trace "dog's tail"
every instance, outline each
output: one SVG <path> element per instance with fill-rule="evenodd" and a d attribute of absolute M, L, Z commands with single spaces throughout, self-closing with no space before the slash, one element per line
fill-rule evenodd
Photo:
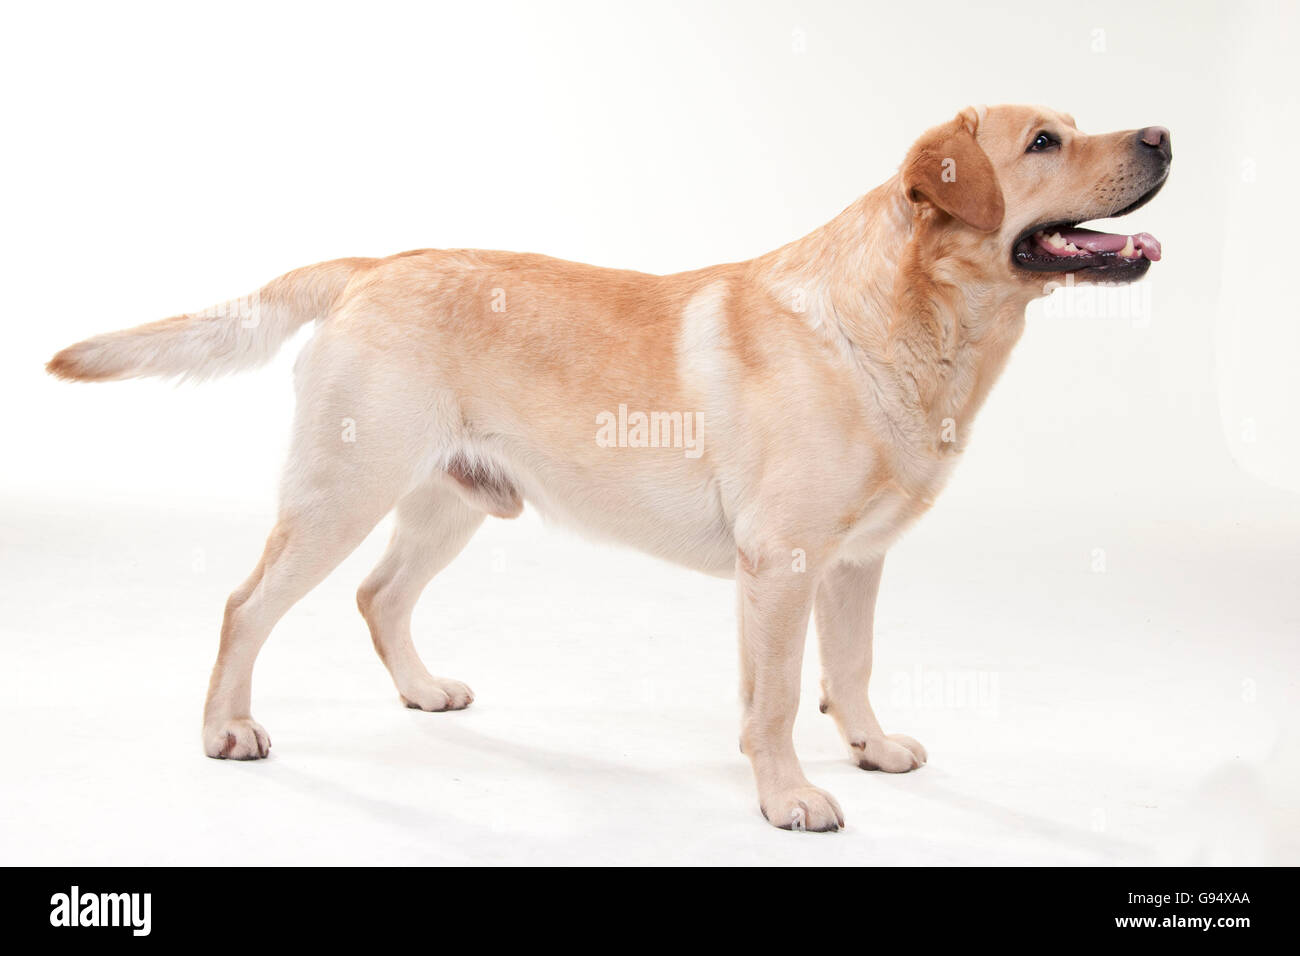
<path fill-rule="evenodd" d="M 70 380 L 101 381 L 153 376 L 200 380 L 267 363 L 301 325 L 327 315 L 351 278 L 377 260 L 354 258 L 335 260 L 297 269 L 274 280 L 252 294 L 197 313 L 184 314 L 120 331 L 99 335 L 63 349 L 48 362 L 45 370 L 57 377 Z"/>

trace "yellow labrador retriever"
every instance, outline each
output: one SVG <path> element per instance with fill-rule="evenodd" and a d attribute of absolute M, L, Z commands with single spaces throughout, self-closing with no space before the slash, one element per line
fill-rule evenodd
<path fill-rule="evenodd" d="M 762 814 L 778 827 L 834 831 L 845 822 L 835 798 L 806 780 L 792 742 L 806 629 L 815 612 L 823 666 L 821 709 L 835 720 L 855 764 L 901 773 L 925 764 L 926 750 L 911 737 L 884 733 L 868 701 L 874 607 L 884 555 L 896 536 L 930 506 L 961 452 L 972 421 L 1023 329 L 1025 306 L 1061 280 L 1125 282 L 1142 277 L 1161 250 L 1150 234 L 1112 235 L 1078 227 L 1085 220 L 1123 215 L 1158 192 L 1171 167 L 1170 133 L 1161 127 L 1085 136 L 1067 115 L 1034 106 L 971 107 L 920 137 L 896 175 L 812 234 L 756 259 L 665 276 L 599 268 L 535 255 L 469 250 L 430 250 L 327 262 L 289 272 L 243 300 L 86 340 L 56 354 L 47 369 L 61 378 L 94 381 L 146 376 L 208 377 L 265 362 L 299 326 L 319 322 L 295 369 L 298 406 L 277 521 L 256 569 L 228 600 L 205 710 L 202 745 L 211 758 L 265 758 L 271 739 L 250 714 L 250 687 L 255 658 L 276 622 L 395 508 L 396 522 L 388 552 L 358 591 L 358 605 L 406 706 L 432 711 L 461 710 L 474 699 L 467 685 L 426 671 L 411 640 L 410 615 L 423 588 L 465 545 L 486 515 L 517 517 L 525 502 L 580 529 L 737 582 L 743 714 L 740 746 L 752 762 Z"/>

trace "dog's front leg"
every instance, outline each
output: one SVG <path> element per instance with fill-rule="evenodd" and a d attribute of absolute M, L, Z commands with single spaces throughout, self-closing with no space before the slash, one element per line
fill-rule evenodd
<path fill-rule="evenodd" d="M 865 564 L 840 563 L 830 568 L 819 582 L 816 597 L 816 618 L 823 668 L 821 709 L 835 720 L 855 762 L 864 769 L 906 773 L 926 763 L 927 755 L 920 743 L 905 735 L 884 733 L 869 702 L 868 686 L 872 668 L 873 618 L 884 557 Z"/>
<path fill-rule="evenodd" d="M 801 664 L 812 601 L 812 575 L 800 567 L 792 568 L 788 551 L 757 555 L 740 550 L 737 562 L 738 605 L 743 707 L 741 747 L 753 765 L 761 810 L 770 823 L 783 829 L 836 830 L 845 823 L 841 809 L 829 793 L 811 785 L 803 773 L 794 749 L 792 732 L 799 699 Z"/>

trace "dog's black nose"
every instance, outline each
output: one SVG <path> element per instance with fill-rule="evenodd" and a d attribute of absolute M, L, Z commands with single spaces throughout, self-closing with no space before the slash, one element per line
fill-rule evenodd
<path fill-rule="evenodd" d="M 1156 149 L 1167 160 L 1172 158 L 1171 136 L 1167 128 L 1160 126 L 1151 126 L 1137 131 L 1137 138 L 1140 152 L 1146 148 Z"/>

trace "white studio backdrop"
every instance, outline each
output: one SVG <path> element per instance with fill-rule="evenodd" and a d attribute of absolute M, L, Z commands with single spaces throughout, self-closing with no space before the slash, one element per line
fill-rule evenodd
<path fill-rule="evenodd" d="M 452 725 L 410 723 L 385 747 L 395 708 L 349 597 L 382 545 L 383 530 L 283 624 L 264 652 L 255 695 L 276 744 L 315 767 L 272 759 L 258 776 L 218 775 L 198 757 L 198 712 L 224 597 L 251 568 L 269 525 L 292 412 L 293 340 L 269 368 L 192 387 L 145 381 L 81 387 L 48 379 L 42 365 L 58 349 L 90 335 L 213 305 L 312 261 L 430 247 L 499 247 L 658 273 L 753 257 L 807 233 L 892 174 L 919 133 L 971 103 L 1039 102 L 1071 113 L 1088 133 L 1161 124 L 1172 130 L 1174 165 L 1164 192 L 1121 227 L 1158 236 L 1166 254 L 1127 298 L 1064 290 L 1037 304 L 949 489 L 885 571 L 881 626 L 910 640 L 880 646 L 884 680 L 925 666 L 1001 674 L 1003 701 L 996 721 L 940 713 L 894 729 L 936 737 L 946 756 L 912 780 L 868 784 L 897 833 L 873 833 L 868 855 L 887 861 L 1235 861 L 1300 859 L 1294 809 L 1300 789 L 1294 740 L 1300 463 L 1297 311 L 1290 290 L 1297 120 L 1290 66 L 1298 4 L 1192 2 L 1057 4 L 756 2 L 520 3 L 47 4 L 5 8 L 0 39 L 3 131 L 0 251 L 7 305 L 0 369 L 6 440 L 0 446 L 0 595 L 4 715 L 42 732 L 17 734 L 27 770 L 5 780 L 0 846 L 22 861 L 134 861 L 107 835 L 83 842 L 94 817 L 61 782 L 93 773 L 122 840 L 145 861 L 248 861 L 248 850 L 196 831 L 180 797 L 166 807 L 93 737 L 104 714 L 117 734 L 147 734 L 161 773 L 215 816 L 214 793 L 245 800 L 254 781 L 392 781 L 419 767 L 421 822 L 446 768 L 400 741 L 458 739 Z M 425 658 L 475 686 L 478 735 L 514 733 L 500 709 L 511 699 L 556 753 L 582 733 L 531 708 L 529 673 L 576 681 L 595 702 L 571 727 L 605 727 L 599 706 L 642 700 L 627 665 L 645 672 L 644 713 L 665 693 L 650 645 L 606 643 L 606 633 L 713 634 L 662 730 L 642 728 L 648 765 L 722 743 L 713 789 L 723 814 L 698 852 L 712 860 L 769 858 L 757 824 L 724 802 L 752 810 L 747 768 L 734 752 L 734 649 L 727 585 L 551 535 L 529 512 L 517 523 L 489 522 L 416 622 L 420 635 L 441 633 Z M 534 790 L 553 795 L 549 815 L 521 809 L 511 787 L 485 777 L 475 810 L 420 851 L 408 828 L 378 837 L 349 816 L 364 800 L 325 804 L 353 824 L 316 843 L 314 807 L 286 798 L 262 859 L 392 861 L 541 853 L 529 839 L 546 830 L 549 858 L 593 859 L 566 842 L 571 781 L 520 755 Z M 295 706 L 329 722 L 332 686 L 354 718 L 363 701 L 383 698 L 354 751 L 391 757 L 380 769 L 334 774 L 323 739 L 350 753 L 349 727 L 317 731 Z M 599 779 L 652 815 L 673 800 L 632 770 Z M 1199 773 L 1244 761 L 1265 770 L 1198 803 Z M 1237 821 L 1211 850 L 1183 839 L 1201 812 Z M 824 727 L 825 754 L 799 743 L 817 784 L 842 764 Z M 828 782 L 858 825 L 866 816 L 847 773 Z M 618 821 L 604 849 L 649 840 L 645 824 Z M 197 841 L 149 846 L 156 819 Z M 1001 746 L 1008 758 L 981 784 L 978 759 Z M 879 788 L 938 788 L 920 804 Z M 471 827 L 484 814 L 504 822 L 486 842 Z M 1142 741 L 1114 766 L 1108 741 Z M 603 834 L 601 809 L 584 806 L 583 827 Z M 95 684 L 96 673 L 121 681 L 127 701 Z M 857 844 L 839 843 L 837 862 L 863 862 Z M 58 706 L 74 687 L 89 715 Z M 1094 763 L 1041 768 L 1074 752 Z M 146 679 L 135 671 L 147 650 L 158 661 Z M 633 710 L 609 724 L 635 736 Z M 518 657 L 517 678 L 490 669 Z M 1262 702 L 1245 712 L 1239 686 Z M 482 582 L 501 563 L 514 576 Z"/>

